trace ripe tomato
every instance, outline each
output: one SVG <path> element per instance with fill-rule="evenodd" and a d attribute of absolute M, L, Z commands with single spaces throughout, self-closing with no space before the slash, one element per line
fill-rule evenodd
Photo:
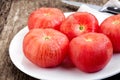
<path fill-rule="evenodd" d="M 60 31 L 64 33 L 68 36 L 70 40 L 75 37 L 82 34 L 89 32 L 97 32 L 98 31 L 98 27 L 99 27 L 98 21 L 95 16 L 87 12 L 76 12 L 67 17 L 67 19 L 61 24 Z"/>
<path fill-rule="evenodd" d="M 100 26 L 100 32 L 103 33 L 109 37 L 113 45 L 113 51 L 116 52 L 120 52 L 120 14 L 118 15 L 116 15 L 109 17 L 102 22 Z"/>
<path fill-rule="evenodd" d="M 56 8 L 47 8 L 43 7 L 41 8 L 36 10 L 31 13 L 28 19 L 28 26 L 30 30 L 34 28 L 50 28 L 59 29 L 59 27 L 65 18 L 65 17 L 62 11 Z"/>
<path fill-rule="evenodd" d="M 68 38 L 62 33 L 56 30 L 52 29 L 33 29 L 31 30 L 30 30 L 28 34 L 26 34 L 25 38 L 24 36 L 23 45 L 23 51 L 26 57 L 32 62 L 37 65 L 41 67 L 54 67 L 58 65 L 62 62 L 66 55 L 69 42 Z"/>
<path fill-rule="evenodd" d="M 85 34 L 84 34 L 75 38 L 72 39 L 69 46 L 69 51 L 70 57 L 72 61 L 75 65 L 78 68 L 83 71 L 88 72 L 94 72 L 98 71 L 102 69 L 107 65 L 111 58 L 113 53 L 113 49 L 112 44 L 108 37 L 103 34 L 97 33 L 87 33 Z"/>

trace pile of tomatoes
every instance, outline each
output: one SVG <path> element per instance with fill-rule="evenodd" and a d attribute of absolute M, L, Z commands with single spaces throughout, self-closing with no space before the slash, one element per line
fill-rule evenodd
<path fill-rule="evenodd" d="M 119 43 L 120 37 L 120 15 L 114 15 L 106 19 L 99 25 L 98 21 L 95 16 L 87 12 L 76 12 L 70 15 L 66 18 L 63 12 L 60 10 L 56 8 L 47 8 L 43 7 L 36 10 L 31 13 L 28 19 L 28 25 L 29 31 L 25 36 L 23 42 L 23 51 L 26 57 L 33 63 L 41 67 L 47 68 L 48 67 L 54 67 L 58 66 L 68 57 L 73 64 L 79 69 L 86 72 L 94 72 L 98 71 L 102 69 L 108 64 L 112 57 L 114 51 L 115 53 L 120 51 L 120 41 Z"/>

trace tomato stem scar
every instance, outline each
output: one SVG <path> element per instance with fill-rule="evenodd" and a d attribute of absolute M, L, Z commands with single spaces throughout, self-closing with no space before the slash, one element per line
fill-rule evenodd
<path fill-rule="evenodd" d="M 44 36 L 43 38 L 44 40 L 48 40 L 52 37 L 48 36 Z"/>
<path fill-rule="evenodd" d="M 116 20 L 111 23 L 113 24 L 119 24 L 120 22 L 119 20 Z"/>
<path fill-rule="evenodd" d="M 84 31 L 84 27 L 85 29 L 84 25 L 80 25 L 79 29 L 81 32 Z"/>

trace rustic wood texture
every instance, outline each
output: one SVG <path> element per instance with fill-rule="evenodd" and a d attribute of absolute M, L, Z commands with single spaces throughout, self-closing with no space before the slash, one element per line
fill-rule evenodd
<path fill-rule="evenodd" d="M 10 10 L 12 1 L 10 0 L 6 1 L 4 0 L 0 0 L 0 34 L 1 32 L 2 31 L 4 27 L 3 27 L 6 22 L 7 17 L 9 10 Z"/>
<path fill-rule="evenodd" d="M 76 7 L 72 7 L 68 5 L 66 5 L 60 2 L 60 0 L 0 0 L 0 80 L 38 80 L 36 79 L 31 77 L 25 74 L 16 68 L 11 61 L 9 55 L 9 46 L 10 42 L 17 32 L 21 30 L 23 27 L 27 26 L 27 20 L 30 13 L 34 10 L 41 7 L 56 7 L 60 9 L 64 12 L 73 11 L 77 10 L 77 8 Z M 84 2 L 89 3 L 100 5 L 102 5 L 108 0 L 77 0 L 75 1 L 80 1 Z M 119 77 L 120 77 L 120 75 L 119 74 L 115 76 L 108 79 L 114 80 L 111 78 L 113 78 L 117 80 L 116 76 Z"/>
<path fill-rule="evenodd" d="M 75 1 L 80 2 L 78 1 L 83 2 L 85 2 L 86 3 L 98 5 L 102 5 L 108 1 L 109 0 L 75 0 Z M 74 1 L 74 0 L 71 0 L 73 1 Z"/>

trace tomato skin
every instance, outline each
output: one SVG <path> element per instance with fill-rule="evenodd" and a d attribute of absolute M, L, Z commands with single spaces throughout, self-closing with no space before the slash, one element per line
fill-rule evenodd
<path fill-rule="evenodd" d="M 97 33 L 88 33 L 84 34 L 75 38 L 72 39 L 69 46 L 69 52 L 70 58 L 75 65 L 76 67 L 85 72 L 96 72 L 102 69 L 107 65 L 111 58 L 113 53 L 113 49 L 112 44 L 108 37 L 103 34 Z"/>
<path fill-rule="evenodd" d="M 28 34 L 26 34 L 25 38 L 24 36 L 23 45 L 23 51 L 26 57 L 32 62 L 37 65 L 41 67 L 54 67 L 60 64 L 64 59 L 66 55 L 68 47 L 69 41 L 67 37 L 62 33 L 56 30 L 50 29 L 34 29 L 30 30 Z"/>
<path fill-rule="evenodd" d="M 57 8 L 49 8 L 43 7 L 41 8 L 40 8 L 36 10 L 31 13 L 28 19 L 28 26 L 29 30 L 33 29 L 34 28 L 53 28 L 59 30 L 59 27 L 65 18 L 65 17 L 62 11 Z"/>
<path fill-rule="evenodd" d="M 64 20 L 60 27 L 60 31 L 67 35 L 70 40 L 75 37 L 88 32 L 98 32 L 98 30 L 99 26 L 98 21 L 95 16 L 90 13 L 86 12 L 76 12 L 72 14 L 65 19 L 65 22 Z"/>
<path fill-rule="evenodd" d="M 100 31 L 98 31 L 108 36 L 110 39 L 113 45 L 113 50 L 115 53 L 119 53 L 120 51 L 120 14 L 118 15 L 116 15 L 109 17 L 102 22 L 100 26 Z"/>

